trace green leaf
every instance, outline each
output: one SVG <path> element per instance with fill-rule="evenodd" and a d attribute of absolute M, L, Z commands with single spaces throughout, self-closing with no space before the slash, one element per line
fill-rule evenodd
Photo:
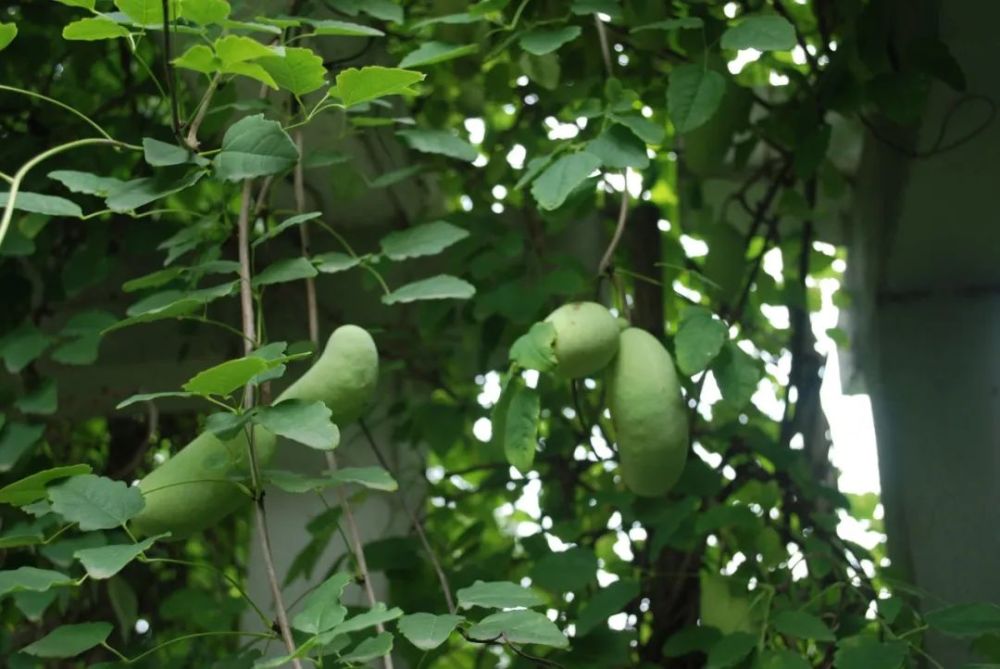
<path fill-rule="evenodd" d="M 90 578 L 99 580 L 110 578 L 119 572 L 129 563 L 151 547 L 160 536 L 148 538 L 138 543 L 106 546 L 76 550 L 73 555 L 81 562 Z"/>
<path fill-rule="evenodd" d="M 130 293 L 151 288 L 158 288 L 168 283 L 181 276 L 185 273 L 186 268 L 177 266 L 156 271 L 141 277 L 127 281 L 122 286 L 123 292 Z"/>
<path fill-rule="evenodd" d="M 41 622 L 47 609 L 55 600 L 58 594 L 55 590 L 50 590 L 45 592 L 39 592 L 23 591 L 14 594 L 12 598 L 16 607 L 29 621 L 36 623 Z"/>
<path fill-rule="evenodd" d="M 420 164 L 414 164 L 398 169 L 382 173 L 374 179 L 368 181 L 369 188 L 374 189 L 385 188 L 406 180 L 420 173 L 424 170 L 424 166 Z"/>
<path fill-rule="evenodd" d="M 317 211 L 315 212 L 310 212 L 290 217 L 267 231 L 252 242 L 251 247 L 255 248 L 262 243 L 278 236 L 286 230 L 322 216 L 322 212 Z"/>
<path fill-rule="evenodd" d="M 420 47 L 406 55 L 399 64 L 399 68 L 421 67 L 454 59 L 475 53 L 479 50 L 479 44 L 457 45 L 434 41 L 424 42 Z"/>
<path fill-rule="evenodd" d="M 305 19 L 305 22 L 314 27 L 314 35 L 321 36 L 341 36 L 364 37 L 376 37 L 385 36 L 384 32 L 373 27 L 360 24 L 343 21 L 326 19 Z"/>
<path fill-rule="evenodd" d="M 400 608 L 387 609 L 384 603 L 378 602 L 371 610 L 353 617 L 335 627 L 327 633 L 328 639 L 332 639 L 339 635 L 351 633 L 399 618 L 403 614 Z"/>
<path fill-rule="evenodd" d="M 164 18 L 163 13 L 163 5 L 162 0 L 114 0 L 114 5 L 119 9 L 126 14 L 136 23 L 143 26 L 162 26 Z M 176 6 L 171 8 L 171 16 L 176 16 Z M 171 4 L 176 4 L 176 0 L 172 0 Z"/>
<path fill-rule="evenodd" d="M 326 69 L 323 64 L 323 59 L 311 49 L 305 48 L 287 47 L 283 57 L 273 56 L 259 59 L 259 63 L 273 79 L 279 88 L 286 90 L 297 96 L 305 95 L 322 87 L 326 82 Z"/>
<path fill-rule="evenodd" d="M 256 288 L 262 286 L 299 280 L 316 276 L 318 272 L 315 266 L 308 259 L 300 257 L 275 261 L 254 277 L 251 284 Z"/>
<path fill-rule="evenodd" d="M 210 74 L 219 70 L 222 66 L 221 60 L 217 58 L 212 50 L 209 46 L 202 44 L 196 44 L 172 61 L 175 67 L 189 69 L 206 74 Z"/>
<path fill-rule="evenodd" d="M 404 616 L 399 620 L 398 627 L 399 632 L 411 643 L 418 648 L 425 651 L 433 650 L 445 642 L 459 624 L 465 620 L 462 616 L 445 614 L 437 615 L 426 613 L 416 613 Z"/>
<path fill-rule="evenodd" d="M 748 16 L 742 20 L 738 24 L 727 29 L 721 36 L 721 48 L 726 49 L 738 50 L 747 49 L 755 49 L 759 51 L 783 51 L 792 49 L 796 44 L 796 38 L 794 26 L 786 19 L 777 15 L 760 14 Z"/>
<path fill-rule="evenodd" d="M 676 353 L 678 366 L 685 375 L 691 376 L 705 369 L 719 353 L 727 339 L 727 328 L 723 322 L 715 318 L 710 310 L 704 307 L 692 306 L 684 310 L 679 328 L 675 340 Z"/>
<path fill-rule="evenodd" d="M 47 591 L 53 587 L 72 585 L 75 581 L 71 577 L 56 571 L 31 567 L 21 567 L 16 569 L 0 571 L 0 598 L 12 593 L 25 591 L 42 592 Z"/>
<path fill-rule="evenodd" d="M 236 438 L 239 433 L 242 432 L 246 425 L 254 416 L 255 411 L 249 411 L 245 413 L 240 413 L 220 412 L 209 415 L 206 419 L 205 424 L 205 429 L 210 432 L 223 441 L 228 441 Z"/>
<path fill-rule="evenodd" d="M 391 95 L 414 93 L 411 87 L 425 78 L 425 74 L 405 69 L 376 66 L 367 66 L 360 69 L 349 68 L 339 73 L 336 78 L 336 94 L 347 108 L 359 104 Z"/>
<path fill-rule="evenodd" d="M 608 618 L 618 613 L 630 602 L 639 596 L 640 591 L 638 582 L 631 580 L 619 580 L 597 591 L 581 609 L 576 622 L 576 635 L 582 637 L 602 625 L 606 625 Z"/>
<path fill-rule="evenodd" d="M 600 158 L 604 168 L 621 169 L 628 167 L 643 169 L 649 166 L 649 158 L 646 152 L 645 143 L 623 125 L 613 124 L 585 146 L 587 152 Z"/>
<path fill-rule="evenodd" d="M 42 638 L 20 650 L 32 656 L 48 658 L 67 658 L 74 657 L 104 642 L 113 630 L 113 626 L 106 622 L 92 622 L 59 626 Z"/>
<path fill-rule="evenodd" d="M 62 216 L 78 218 L 83 215 L 81 208 L 75 203 L 64 198 L 24 191 L 18 191 L 14 201 L 13 210 L 42 214 L 50 216 Z M 0 207 L 6 207 L 9 199 L 9 192 L 0 192 Z"/>
<path fill-rule="evenodd" d="M 725 92 L 726 80 L 721 74 L 698 65 L 684 65 L 674 69 L 669 76 L 667 95 L 667 104 L 671 119 L 677 131 L 683 133 L 691 131 L 707 122 L 713 116 L 720 105 Z"/>
<path fill-rule="evenodd" d="M 185 398 L 189 398 L 199 396 L 195 393 L 176 391 L 164 391 L 160 392 L 137 394 L 133 395 L 120 402 L 115 408 L 120 410 L 138 402 L 143 402 L 166 397 Z"/>
<path fill-rule="evenodd" d="M 96 0 L 55 0 L 66 6 L 82 8 L 90 10 L 95 10 Z"/>
<path fill-rule="evenodd" d="M 611 117 L 612 120 L 627 127 L 638 137 L 647 144 L 658 145 L 663 142 L 665 135 L 665 129 L 661 126 L 649 120 L 638 114 L 624 114 L 626 115 L 613 114 Z"/>
<path fill-rule="evenodd" d="M 208 396 L 213 395 L 226 396 L 245 385 L 254 377 L 272 366 L 268 361 L 256 356 L 248 356 L 242 358 L 226 361 L 198 373 L 182 386 L 183 390 L 199 395 Z"/>
<path fill-rule="evenodd" d="M 746 353 L 734 342 L 730 341 L 725 344 L 712 366 L 713 371 L 721 393 L 726 402 L 735 410 L 739 410 L 748 403 L 756 389 L 761 376 L 761 371 L 757 362 L 753 357 Z"/>
<path fill-rule="evenodd" d="M 340 433 L 338 428 L 331 420 L 331 411 L 323 402 L 292 399 L 280 402 L 272 406 L 261 408 L 254 418 L 256 422 L 276 434 L 318 450 L 331 450 L 337 447 L 340 441 Z"/>
<path fill-rule="evenodd" d="M 58 405 L 57 385 L 54 379 L 45 379 L 38 388 L 27 394 L 22 396 L 15 402 L 15 406 L 24 414 L 45 415 L 51 415 L 56 412 Z"/>
<path fill-rule="evenodd" d="M 91 466 L 86 464 L 71 465 L 55 467 L 37 472 L 0 488 L 0 502 L 16 506 L 23 506 L 45 498 L 46 494 L 46 485 L 53 481 L 79 475 L 91 473 Z"/>
<path fill-rule="evenodd" d="M 746 632 L 735 632 L 724 636 L 710 648 L 706 665 L 706 669 L 720 669 L 735 666 L 748 655 L 757 646 L 757 636 Z"/>
<path fill-rule="evenodd" d="M 536 561 L 529 574 L 535 586 L 558 593 L 575 592 L 580 591 L 595 581 L 598 568 L 598 560 L 593 550 L 581 547 L 573 547 L 564 551 L 550 553 Z"/>
<path fill-rule="evenodd" d="M 307 634 L 320 634 L 333 628 L 345 620 L 347 613 L 347 609 L 339 603 L 341 597 L 346 586 L 352 581 L 352 577 L 345 573 L 336 573 L 330 577 L 303 599 L 301 608 L 291 621 L 292 627 Z"/>
<path fill-rule="evenodd" d="M 139 617 L 138 604 L 138 598 L 134 590 L 124 578 L 120 577 L 108 579 L 107 586 L 108 598 L 118 624 L 118 628 L 123 640 L 128 641 L 132 630 Z"/>
<path fill-rule="evenodd" d="M 25 452 L 39 441 L 44 433 L 44 425 L 34 425 L 18 422 L 11 422 L 5 426 L 0 436 L 0 473 L 10 471 Z"/>
<path fill-rule="evenodd" d="M 57 180 L 72 192 L 94 195 L 104 198 L 125 182 L 115 178 L 98 176 L 90 173 L 68 170 L 58 170 L 48 173 L 48 177 Z"/>
<path fill-rule="evenodd" d="M 369 467 L 345 467 L 329 474 L 327 479 L 337 484 L 346 483 L 357 484 L 370 489 L 391 492 L 398 490 L 398 484 L 388 471 L 381 467 L 371 466 Z"/>
<path fill-rule="evenodd" d="M 224 66 L 228 66 L 262 58 L 273 57 L 281 53 L 264 44 L 246 36 L 227 35 L 216 40 L 214 44 L 214 51 Z"/>
<path fill-rule="evenodd" d="M 82 531 L 86 531 L 115 528 L 124 525 L 127 521 L 141 512 L 145 505 L 141 491 L 135 487 L 129 487 L 124 482 L 87 474 L 74 477 L 63 483 L 49 488 L 48 495 L 54 511 L 70 522 L 77 523 Z"/>
<path fill-rule="evenodd" d="M 15 38 L 18 32 L 16 24 L 11 23 L 7 24 L 0 22 L 0 51 L 6 48 Z"/>
<path fill-rule="evenodd" d="M 192 154 L 188 149 L 147 137 L 143 139 L 142 143 L 145 161 L 152 166 L 170 166 L 182 164 L 189 162 Z"/>
<path fill-rule="evenodd" d="M 502 639 L 515 643 L 546 645 L 558 648 L 568 647 L 569 641 L 556 625 L 544 615 L 535 611 L 521 609 L 501 612 L 488 616 L 472 627 L 467 633 L 470 639 L 485 641 Z"/>
<path fill-rule="evenodd" d="M 534 181 L 532 185 L 532 194 L 542 209 L 551 210 L 555 209 L 562 205 L 570 194 L 587 179 L 601 164 L 600 158 L 586 151 L 562 156 L 549 165 Z"/>
<path fill-rule="evenodd" d="M 820 641 L 834 641 L 836 637 L 826 624 L 819 618 L 803 611 L 794 611 L 786 610 L 776 614 L 771 623 L 777 631 L 783 634 L 803 639 L 808 639 Z"/>
<path fill-rule="evenodd" d="M 812 669 L 812 665 L 799 655 L 789 650 L 767 650 L 760 654 L 753 669 Z"/>
<path fill-rule="evenodd" d="M 443 155 L 465 161 L 472 162 L 478 157 L 478 153 L 473 145 L 448 131 L 437 130 L 414 129 L 397 131 L 397 135 L 403 138 L 412 149 L 423 153 Z"/>
<path fill-rule="evenodd" d="M 218 176 L 224 180 L 233 181 L 279 173 L 292 168 L 299 158 L 298 149 L 278 122 L 265 119 L 262 114 L 245 117 L 231 126 L 225 134 L 222 144 L 222 150 L 216 157 L 214 162 Z"/>
<path fill-rule="evenodd" d="M 183 0 L 181 7 L 181 17 L 202 25 L 219 24 L 226 20 L 231 12 L 231 5 L 225 0 Z"/>
<path fill-rule="evenodd" d="M 179 192 L 197 183 L 205 174 L 205 170 L 195 170 L 188 172 L 186 167 L 175 167 L 158 171 L 155 176 L 136 179 L 124 182 L 109 192 L 105 204 L 114 212 L 128 212 L 172 194 Z"/>
<path fill-rule="evenodd" d="M 499 581 L 495 582 L 486 582 L 478 580 L 471 586 L 458 590 L 457 597 L 459 606 L 464 609 L 476 606 L 486 608 L 499 608 L 532 607 L 540 605 L 545 601 L 540 595 L 531 589 L 523 587 L 515 583 Z"/>
<path fill-rule="evenodd" d="M 700 626 L 692 626 L 684 628 L 669 637 L 664 645 L 663 652 L 666 657 L 680 657 L 698 651 L 706 654 L 709 650 L 722 636 L 721 632 L 714 627 Z"/>
<path fill-rule="evenodd" d="M 538 29 L 527 32 L 520 37 L 519 42 L 521 48 L 535 55 L 543 55 L 556 51 L 563 45 L 576 39 L 583 32 L 579 26 L 567 26 L 562 28 L 550 30 Z"/>
<path fill-rule="evenodd" d="M 557 365 L 557 360 L 554 349 L 556 337 L 555 326 L 545 321 L 533 324 L 527 333 L 518 338 L 511 347 L 509 354 L 510 361 L 525 369 L 531 369 L 546 372 L 552 371 Z"/>
<path fill-rule="evenodd" d="M 659 21 L 632 28 L 629 32 L 634 33 L 649 30 L 663 30 L 668 31 L 688 29 L 698 29 L 703 27 L 704 23 L 702 19 L 698 17 L 684 17 Z"/>
<path fill-rule="evenodd" d="M 503 429 L 504 433 L 503 438 L 504 452 L 507 462 L 524 474 L 531 470 L 537 448 L 538 432 L 538 424 L 540 417 L 540 399 L 537 390 L 527 387 L 520 377 L 515 377 L 508 385 L 506 391 L 511 393 L 503 425 L 494 426 L 494 429 Z"/>
<path fill-rule="evenodd" d="M 470 299 L 475 293 L 475 286 L 457 277 L 443 274 L 407 284 L 382 297 L 382 302 L 388 305 L 400 303 L 406 303 L 421 300 L 454 299 Z"/>
<path fill-rule="evenodd" d="M 885 642 L 880 642 L 876 638 L 859 635 L 842 639 L 838 643 L 838 649 L 835 656 L 834 669 L 900 669 L 908 653 L 906 643 L 901 641 Z"/>
<path fill-rule="evenodd" d="M 321 273 L 332 274 L 350 269 L 360 264 L 360 259 L 343 253 L 335 252 L 330 252 L 314 256 L 311 260 L 316 268 Z"/>
<path fill-rule="evenodd" d="M 469 233 L 465 230 L 445 221 L 435 221 L 430 223 L 421 224 L 404 230 L 392 232 L 382 238 L 380 243 L 383 255 L 393 260 L 397 260 L 437 254 L 446 248 L 468 237 Z"/>
<path fill-rule="evenodd" d="M 1000 633 L 1000 606 L 992 603 L 971 603 L 951 606 L 927 612 L 924 616 L 925 621 L 928 625 L 945 634 L 958 637 L 976 637 L 986 634 Z"/>
<path fill-rule="evenodd" d="M 77 20 L 68 24 L 63 28 L 62 37 L 67 40 L 76 41 L 96 41 L 124 37 L 130 34 L 128 29 L 121 25 L 103 17 L 97 18 L 91 17 Z"/>
<path fill-rule="evenodd" d="M 91 364 L 97 360 L 101 338 L 101 331 L 115 324 L 118 320 L 111 314 L 101 310 L 88 310 L 74 315 L 67 323 L 60 333 L 60 337 L 71 338 L 71 340 L 58 346 L 51 354 L 51 358 L 55 361 L 63 364 L 82 365 Z"/>
<path fill-rule="evenodd" d="M 24 324 L 0 339 L 0 355 L 4 360 L 7 371 L 13 374 L 19 373 L 47 350 L 53 339 L 39 330 L 30 322 Z"/>
<path fill-rule="evenodd" d="M 377 658 L 385 656 L 391 652 L 393 644 L 393 635 L 388 632 L 383 632 L 372 637 L 365 639 L 352 650 L 339 658 L 342 662 L 350 664 L 357 663 L 366 663 Z"/>

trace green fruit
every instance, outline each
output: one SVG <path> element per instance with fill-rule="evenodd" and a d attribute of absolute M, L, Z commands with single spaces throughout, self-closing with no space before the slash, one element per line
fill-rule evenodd
<path fill-rule="evenodd" d="M 145 497 L 145 506 L 142 512 L 131 521 L 133 529 L 145 536 L 170 532 L 172 539 L 184 538 L 215 524 L 247 503 L 249 498 L 236 484 L 236 478 L 249 478 L 247 438 L 245 431 L 229 441 L 222 441 L 210 432 L 204 432 L 164 463 L 155 469 L 140 481 L 139 487 Z M 276 439 L 274 435 L 259 425 L 254 429 L 255 451 L 260 465 L 269 462 L 275 451 Z"/>
<path fill-rule="evenodd" d="M 566 378 L 578 378 L 593 375 L 605 368 L 615 356 L 619 345 L 619 326 L 614 316 L 602 305 L 592 302 L 577 302 L 563 305 L 551 313 L 545 320 L 554 326 L 556 335 L 554 349 L 557 364 L 554 372 Z"/>
<path fill-rule="evenodd" d="M 368 332 L 356 325 L 345 325 L 335 330 L 331 335 L 321 356 L 309 370 L 279 396 L 278 401 L 288 399 L 317 400 L 322 401 L 331 409 L 333 422 L 340 426 L 354 421 L 361 416 L 371 403 L 375 394 L 378 371 L 378 352 L 374 341 Z"/>
<path fill-rule="evenodd" d="M 248 497 L 235 485 L 235 481 L 249 479 L 246 433 L 224 442 L 207 432 L 200 435 L 170 459 L 140 481 L 139 486 L 145 496 L 146 508 L 131 522 L 137 531 L 145 535 L 171 532 L 173 538 L 182 538 L 211 526 L 247 503 Z M 333 422 L 342 425 L 357 419 L 373 399 L 377 377 L 378 363 L 377 351 L 371 336 L 359 326 L 347 325 L 334 331 L 320 357 L 307 372 L 281 394 L 276 401 L 295 399 L 324 402 L 331 409 Z M 275 454 L 276 436 L 257 425 L 254 430 L 256 455 L 260 467 L 266 466 Z"/>
<path fill-rule="evenodd" d="M 661 496 L 674 486 L 682 473 L 687 456 L 689 435 L 686 410 L 674 365 L 669 353 L 654 336 L 639 328 L 629 328 L 621 333 L 619 350 L 610 374 L 608 388 L 608 404 L 617 437 L 620 471 L 625 484 L 633 493 L 643 496 Z"/>

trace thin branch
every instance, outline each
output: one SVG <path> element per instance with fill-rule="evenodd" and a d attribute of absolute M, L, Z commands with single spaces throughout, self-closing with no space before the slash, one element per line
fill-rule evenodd
<path fill-rule="evenodd" d="M 185 141 L 188 147 L 196 151 L 200 145 L 197 134 L 210 106 L 211 100 L 218 86 L 221 75 L 217 73 L 211 80 L 199 104 L 194 117 L 190 122 L 188 132 Z"/>
<path fill-rule="evenodd" d="M 296 651 L 275 565 L 267 525 L 264 498 L 261 494 L 259 468 L 255 450 L 253 429 L 247 428 L 247 434 L 252 486 L 255 494 L 254 512 L 257 531 L 277 614 L 279 630 L 289 654 L 294 655 Z M 238 224 L 238 252 L 240 267 L 240 287 L 241 309 L 245 354 L 251 353 L 256 346 L 256 337 L 253 296 L 251 283 L 250 234 L 251 180 L 246 180 L 243 186 Z M 248 383 L 244 395 L 244 407 L 248 409 L 254 405 L 254 387 Z M 291 662 L 296 669 L 303 669 L 300 660 L 294 657 Z"/>
<path fill-rule="evenodd" d="M 182 137 L 180 126 L 180 117 L 172 58 L 169 0 L 162 0 L 163 22 L 163 29 L 165 84 L 169 95 L 171 106 L 171 115 L 174 134 L 179 141 Z"/>
<path fill-rule="evenodd" d="M 610 266 L 616 249 L 620 242 L 626 225 L 629 205 L 628 180 L 628 174 L 627 169 L 622 172 L 623 178 L 623 184 L 622 197 L 616 227 L 611 240 L 598 266 L 598 275 L 603 276 Z"/>
<path fill-rule="evenodd" d="M 409 518 L 414 529 L 437 575 L 448 609 L 451 614 L 456 613 L 456 606 L 452 597 L 450 584 L 442 566 L 426 534 L 421 521 L 406 503 L 404 499 L 400 497 L 400 505 Z M 381 466 L 395 478 L 397 478 L 365 422 L 361 420 L 359 424 L 364 435 Z"/>
<path fill-rule="evenodd" d="M 318 310 L 315 281 L 314 277 L 305 277 L 305 286 L 309 337 L 315 346 L 319 346 L 319 335 Z M 294 169 L 294 193 L 296 209 L 301 215 L 306 209 L 304 182 L 304 171 L 302 158 L 304 149 L 303 136 L 301 130 L 297 130 L 294 135 L 300 158 Z M 299 226 L 301 251 L 303 257 L 308 258 L 310 254 L 310 237 L 307 221 Z"/>
<path fill-rule="evenodd" d="M 612 63 L 606 30 L 603 23 L 596 13 L 594 19 L 599 39 L 602 54 L 606 70 L 609 77 L 612 76 Z"/>

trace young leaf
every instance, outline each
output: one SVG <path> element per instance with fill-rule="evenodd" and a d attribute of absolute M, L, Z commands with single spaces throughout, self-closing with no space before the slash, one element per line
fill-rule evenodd
<path fill-rule="evenodd" d="M 415 50 L 409 53 L 399 64 L 399 68 L 421 67 L 454 59 L 477 52 L 479 48 L 478 44 L 456 45 L 433 41 L 424 43 Z"/>
<path fill-rule="evenodd" d="M 436 276 L 407 284 L 382 297 L 382 303 L 389 305 L 399 303 L 406 303 L 421 300 L 454 299 L 470 299 L 475 293 L 475 286 L 459 278 L 449 275 L 438 275 Z"/>
<path fill-rule="evenodd" d="M 128 36 L 130 31 L 123 26 L 108 19 L 101 17 L 99 18 L 85 18 L 74 21 L 68 24 L 63 28 L 62 35 L 63 39 L 74 41 L 96 41 Z"/>
<path fill-rule="evenodd" d="M 141 512 L 145 505 L 141 491 L 137 488 L 128 486 L 123 482 L 89 474 L 74 477 L 63 483 L 49 488 L 48 494 L 53 510 L 68 521 L 77 523 L 82 531 L 86 531 L 115 528 L 124 525 L 127 521 Z"/>
<path fill-rule="evenodd" d="M 361 261 L 359 258 L 350 256 L 346 254 L 337 252 L 329 252 L 314 256 L 311 260 L 319 272 L 331 274 L 347 270 L 359 265 Z"/>
<path fill-rule="evenodd" d="M 434 221 L 409 228 L 405 230 L 391 232 L 383 238 L 380 243 L 383 255 L 393 260 L 397 260 L 437 254 L 446 248 L 468 237 L 469 233 L 465 230 L 445 221 Z"/>
<path fill-rule="evenodd" d="M 714 317 L 711 311 L 706 308 L 694 306 L 684 310 L 675 341 L 678 368 L 684 373 L 691 376 L 705 369 L 719 353 L 727 338 L 727 330 L 724 323 Z"/>
<path fill-rule="evenodd" d="M 222 151 L 216 156 L 214 163 L 218 176 L 226 181 L 239 181 L 244 179 L 275 174 L 291 169 L 299 158 L 298 150 L 288 135 L 277 122 L 265 119 L 262 114 L 245 117 L 231 126 L 225 133 L 222 144 Z"/>
<path fill-rule="evenodd" d="M 126 565 L 152 546 L 159 537 L 150 537 L 138 543 L 132 544 L 114 545 L 76 550 L 73 555 L 81 562 L 90 578 L 98 580 L 110 578 L 123 569 Z"/>
<path fill-rule="evenodd" d="M 191 154 L 189 150 L 176 145 L 164 142 L 151 138 L 145 137 L 142 142 L 145 162 L 152 166 L 172 166 L 187 163 L 191 158 Z"/>
<path fill-rule="evenodd" d="M 331 420 L 331 411 L 323 402 L 293 399 L 284 401 L 269 407 L 263 407 L 257 412 L 254 421 L 276 434 L 318 450 L 331 450 L 337 447 L 340 441 L 340 433 L 338 428 Z"/>
<path fill-rule="evenodd" d="M 181 7 L 181 16 L 201 25 L 219 24 L 227 19 L 231 11 L 231 5 L 225 0 L 183 0 Z"/>
<path fill-rule="evenodd" d="M 172 391 L 164 391 L 162 392 L 146 393 L 133 395 L 120 402 L 115 408 L 122 409 L 139 402 L 150 401 L 156 399 L 168 397 L 185 398 L 195 397 L 198 395 L 190 392 Z"/>
<path fill-rule="evenodd" d="M 403 138 L 412 149 L 423 153 L 438 154 L 470 162 L 474 161 L 478 156 L 478 152 L 473 145 L 453 134 L 444 130 L 413 129 L 397 131 L 397 135 Z"/>
<path fill-rule="evenodd" d="M 74 657 L 104 642 L 110 634 L 113 628 L 112 624 L 105 622 L 92 622 L 59 626 L 42 638 L 23 648 L 21 652 L 37 657 L 50 658 L 67 658 Z"/>
<path fill-rule="evenodd" d="M 82 209 L 76 203 L 64 198 L 25 191 L 18 191 L 14 200 L 13 210 L 46 215 L 79 218 L 83 215 Z M 0 192 L 0 208 L 7 206 L 9 198 L 9 192 Z"/>
<path fill-rule="evenodd" d="M 454 615 L 435 615 L 427 613 L 417 613 L 404 616 L 399 620 L 398 627 L 399 632 L 409 641 L 418 648 L 425 651 L 432 650 L 443 644 L 459 624 L 465 620 L 462 616 Z"/>
<path fill-rule="evenodd" d="M 8 24 L 0 23 L 0 51 L 6 48 L 15 38 L 18 32 L 17 24 L 10 23 Z"/>
<path fill-rule="evenodd" d="M 275 56 L 261 58 L 258 62 L 273 79 L 280 89 L 286 90 L 297 96 L 305 95 L 322 87 L 326 82 L 326 69 L 323 64 L 323 59 L 310 48 L 287 47 L 283 57 Z"/>
<path fill-rule="evenodd" d="M 501 638 L 513 643 L 534 644 L 563 648 L 568 647 L 569 641 L 556 625 L 544 615 L 535 611 L 522 609 L 496 613 L 486 617 L 468 631 L 468 635 L 472 640 L 489 641 L 496 640 Z"/>
<path fill-rule="evenodd" d="M 777 15 L 760 14 L 748 16 L 742 20 L 736 25 L 727 29 L 721 36 L 721 48 L 734 50 L 755 49 L 759 51 L 783 51 L 792 49 L 796 43 L 795 27 L 786 19 Z"/>
<path fill-rule="evenodd" d="M 78 464 L 51 468 L 37 472 L 0 488 L 0 502 L 16 506 L 23 506 L 42 499 L 46 498 L 46 485 L 53 481 L 78 475 L 89 474 L 92 470 L 90 465 L 84 464 Z"/>
<path fill-rule="evenodd" d="M 422 73 L 403 69 L 378 66 L 368 66 L 360 69 L 349 68 L 339 73 L 336 78 L 336 93 L 346 108 L 387 96 L 408 93 L 413 93 L 411 86 L 423 80 L 426 75 Z"/>
<path fill-rule="evenodd" d="M 457 595 L 459 607 L 465 609 L 473 607 L 495 608 L 533 607 L 541 605 L 544 601 L 540 595 L 532 590 L 510 582 L 486 582 L 478 580 L 471 586 L 458 590 Z"/>
<path fill-rule="evenodd" d="M 541 209 L 552 210 L 562 205 L 570 194 L 588 178 L 601 164 L 601 159 L 591 153 L 584 151 L 577 153 L 561 156 L 549 165 L 533 182 L 531 192 Z"/>
<path fill-rule="evenodd" d="M 187 392 L 205 396 L 213 395 L 227 396 L 250 381 L 255 376 L 272 366 L 268 361 L 256 356 L 249 356 L 227 361 L 202 371 L 197 374 L 181 387 Z"/>
<path fill-rule="evenodd" d="M 725 78 L 719 73 L 694 64 L 676 67 L 670 74 L 667 93 L 667 104 L 669 113 L 677 131 L 683 133 L 690 131 L 706 123 L 715 113 L 721 103 L 725 90 Z"/>

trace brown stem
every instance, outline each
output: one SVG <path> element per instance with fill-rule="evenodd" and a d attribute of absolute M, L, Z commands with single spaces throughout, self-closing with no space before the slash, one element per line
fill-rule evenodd
<path fill-rule="evenodd" d="M 629 204 L 628 181 L 627 169 L 622 172 L 623 178 L 623 185 L 622 198 L 615 230 L 611 240 L 598 266 L 598 275 L 602 277 L 611 264 L 616 249 L 621 240 L 626 224 Z"/>
<path fill-rule="evenodd" d="M 602 54 L 606 70 L 609 77 L 612 76 L 612 64 L 606 31 L 603 23 L 595 13 L 594 19 L 599 39 Z"/>
<path fill-rule="evenodd" d="M 211 100 L 218 86 L 220 75 L 216 74 L 211 80 L 191 122 L 189 128 L 185 141 L 189 148 L 196 151 L 200 145 L 197 134 L 210 106 Z"/>
<path fill-rule="evenodd" d="M 248 448 L 252 485 L 255 495 L 254 511 L 257 531 L 277 614 L 279 630 L 289 654 L 294 654 L 296 649 L 281 591 L 280 584 L 275 566 L 267 524 L 264 502 L 259 480 L 259 469 L 255 450 L 253 429 L 248 429 Z M 251 353 L 257 344 L 255 325 L 254 306 L 251 282 L 251 265 L 249 236 L 250 210 L 252 198 L 251 181 L 247 179 L 243 186 L 238 224 L 238 254 L 240 266 L 240 287 L 241 309 L 245 354 Z M 253 385 L 247 384 L 244 396 L 244 407 L 248 409 L 254 405 Z M 291 661 L 294 669 L 302 669 L 301 662 L 296 658 Z"/>

